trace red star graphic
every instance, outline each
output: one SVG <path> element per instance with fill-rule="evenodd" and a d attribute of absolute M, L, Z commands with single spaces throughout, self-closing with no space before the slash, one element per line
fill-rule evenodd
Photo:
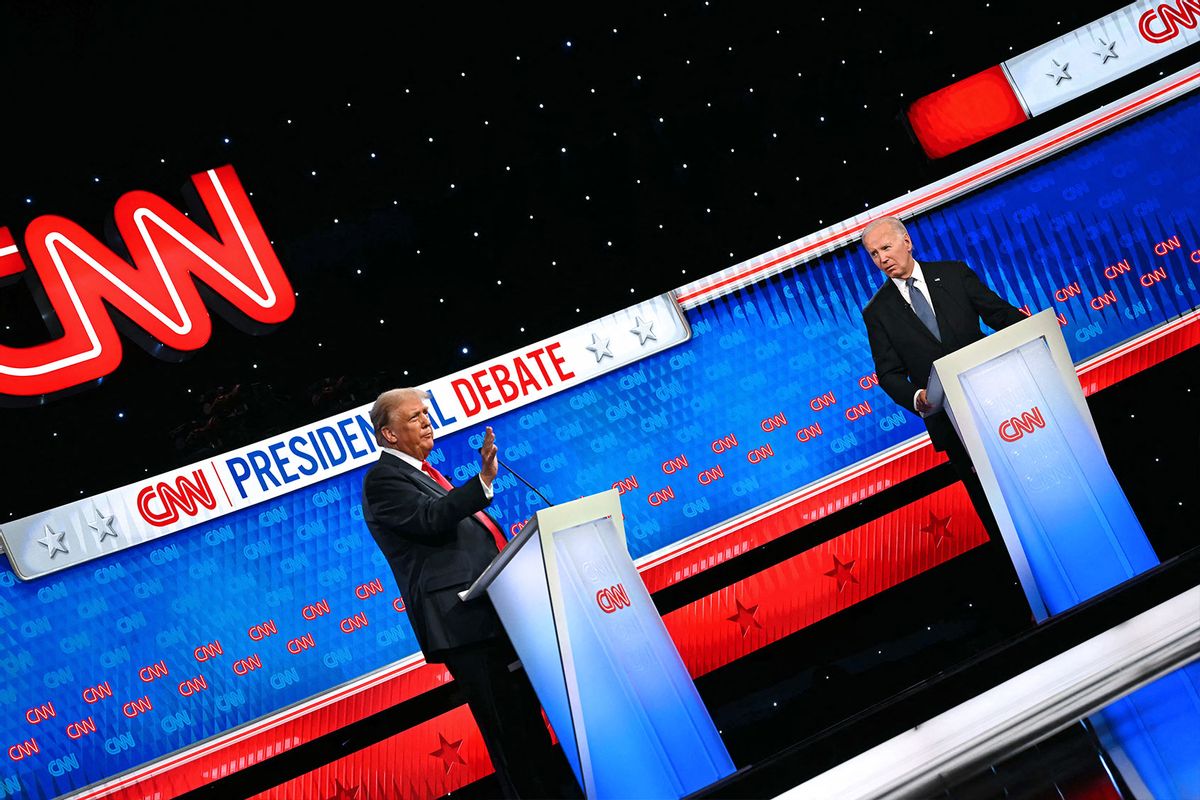
<path fill-rule="evenodd" d="M 335 794 L 326 799 L 329 800 L 358 800 L 360 792 L 362 788 L 361 784 L 356 784 L 352 786 L 343 786 L 339 779 L 334 778 L 334 782 L 336 789 Z"/>
<path fill-rule="evenodd" d="M 764 627 L 756 620 L 756 613 L 759 606 L 757 605 L 746 607 L 735 597 L 737 613 L 727 618 L 730 622 L 736 622 L 739 626 L 741 630 L 741 634 L 744 638 L 752 626 L 761 629 Z"/>
<path fill-rule="evenodd" d="M 467 763 L 458 752 L 463 740 L 461 739 L 454 742 L 449 742 L 439 731 L 438 735 L 439 743 L 439 748 L 431 753 L 431 756 L 439 758 L 444 762 L 447 775 L 451 770 L 455 764 L 460 764 L 464 765 Z"/>
<path fill-rule="evenodd" d="M 948 528 L 952 515 L 948 515 L 945 517 L 939 517 L 930 511 L 929 516 L 929 524 L 920 528 L 920 532 L 931 534 L 934 538 L 934 542 L 935 548 L 940 546 L 944 539 L 952 539 L 953 535 Z"/>
<path fill-rule="evenodd" d="M 833 557 L 834 564 L 834 568 L 830 571 L 823 573 L 827 576 L 836 578 L 839 592 L 843 590 L 846 584 L 851 582 L 857 584 L 859 583 L 858 579 L 851 573 L 855 563 L 854 561 L 842 563 L 835 554 Z"/>

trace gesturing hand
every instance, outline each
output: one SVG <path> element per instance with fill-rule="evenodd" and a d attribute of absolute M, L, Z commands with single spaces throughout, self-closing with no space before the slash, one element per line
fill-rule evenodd
<path fill-rule="evenodd" d="M 485 428 L 485 435 L 483 443 L 480 449 L 481 463 L 480 477 L 489 488 L 498 471 L 498 449 L 495 443 L 495 437 L 491 426 Z"/>

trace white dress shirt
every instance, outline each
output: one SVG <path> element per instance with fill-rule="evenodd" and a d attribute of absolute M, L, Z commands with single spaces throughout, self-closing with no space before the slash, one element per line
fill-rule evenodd
<path fill-rule="evenodd" d="M 919 263 L 914 260 L 912 274 L 909 276 L 915 279 L 914 283 L 919 288 L 926 299 L 929 303 L 934 312 L 935 320 L 937 317 L 937 313 L 933 303 L 933 299 L 923 278 L 923 273 Z M 891 278 L 899 290 L 905 302 L 912 306 L 910 290 L 906 279 Z"/>

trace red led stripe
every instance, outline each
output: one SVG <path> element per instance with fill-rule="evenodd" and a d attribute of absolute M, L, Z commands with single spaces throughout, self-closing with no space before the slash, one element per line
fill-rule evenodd
<path fill-rule="evenodd" d="M 914 101 L 907 111 L 909 122 L 920 144 L 930 158 L 941 158 L 1017 125 L 1029 119 L 1002 67 L 998 65 Z"/>
<path fill-rule="evenodd" d="M 25 264 L 16 247 L 14 239 L 8 227 L 0 227 L 0 278 L 19 274 L 25 270 Z"/>
<path fill-rule="evenodd" d="M 665 616 L 664 621 L 691 674 L 696 678 L 892 587 L 989 540 L 960 482 L 836 537 L 765 570 L 738 581 Z"/>
<path fill-rule="evenodd" d="M 481 736 L 467 707 L 463 705 L 433 719 L 253 796 L 252 800 L 293 800 L 299 798 L 434 798 L 443 796 L 494 772 Z"/>

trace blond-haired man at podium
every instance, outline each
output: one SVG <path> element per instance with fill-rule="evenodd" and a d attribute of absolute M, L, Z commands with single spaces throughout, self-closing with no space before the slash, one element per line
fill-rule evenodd
<path fill-rule="evenodd" d="M 504 798 L 560 796 L 556 778 L 566 769 L 564 756 L 552 747 L 537 699 L 523 670 L 512 668 L 517 658 L 490 601 L 462 602 L 457 595 L 476 580 L 504 545 L 505 537 L 483 510 L 490 504 L 498 463 L 494 434 L 489 426 L 480 453 L 480 473 L 456 488 L 427 460 L 435 439 L 423 391 L 404 387 L 382 393 L 369 413 L 382 456 L 367 472 L 363 482 L 363 515 L 369 531 L 389 562 L 404 601 L 413 631 L 427 662 L 444 664 L 461 690 L 482 734 Z"/>

